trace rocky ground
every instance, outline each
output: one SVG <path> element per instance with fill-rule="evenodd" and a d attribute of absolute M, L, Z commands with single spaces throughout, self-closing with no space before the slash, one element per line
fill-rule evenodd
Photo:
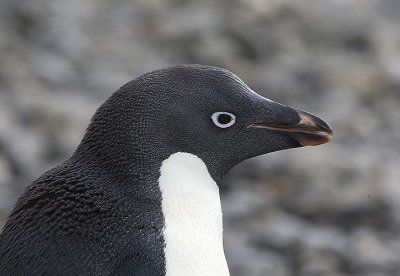
<path fill-rule="evenodd" d="M 153 69 L 180 63 L 201 63 L 224 67 L 236 73 L 256 91 L 270 98 L 317 114 L 330 122 L 335 134 L 334 143 L 314 148 L 305 148 L 275 153 L 244 162 L 227 175 L 222 193 L 224 214 L 226 255 L 233 276 L 352 275 L 379 276 L 400 275 L 400 4 L 398 0 L 301 0 L 297 1 L 251 0 L 186 1 L 174 0 L 109 1 L 59 0 L 0 0 L 0 226 L 18 196 L 33 179 L 71 154 L 79 142 L 93 112 L 114 90 L 134 77 Z"/>

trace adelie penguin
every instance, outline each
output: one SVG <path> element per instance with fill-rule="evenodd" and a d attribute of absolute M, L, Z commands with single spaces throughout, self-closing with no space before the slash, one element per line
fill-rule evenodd
<path fill-rule="evenodd" d="M 148 73 L 122 86 L 96 112 L 81 143 L 71 158 L 45 173 L 31 184 L 17 202 L 0 234 L 0 275 L 229 275 L 224 253 L 222 235 L 222 216 L 218 183 L 227 171 L 242 161 L 255 156 L 285 149 L 325 143 L 332 139 L 332 131 L 324 121 L 311 114 L 286 106 L 259 96 L 230 71 L 214 67 L 197 65 L 181 65 Z"/>

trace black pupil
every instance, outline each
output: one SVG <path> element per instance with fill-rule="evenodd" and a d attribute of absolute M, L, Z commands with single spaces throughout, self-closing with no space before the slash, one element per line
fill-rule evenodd
<path fill-rule="evenodd" d="M 229 123 L 231 120 L 231 116 L 226 114 L 220 114 L 218 117 L 218 121 L 219 123 L 224 125 Z"/>

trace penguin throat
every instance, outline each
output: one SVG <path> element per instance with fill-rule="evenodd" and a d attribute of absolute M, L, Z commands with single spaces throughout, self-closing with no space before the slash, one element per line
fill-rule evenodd
<path fill-rule="evenodd" d="M 222 212 L 218 186 L 210 175 L 205 164 L 200 158 L 192 154 L 179 152 L 173 154 L 162 163 L 159 183 L 162 196 L 162 207 L 165 223 L 164 230 L 166 270 L 166 275 L 230 275 L 223 250 L 222 227 Z"/>

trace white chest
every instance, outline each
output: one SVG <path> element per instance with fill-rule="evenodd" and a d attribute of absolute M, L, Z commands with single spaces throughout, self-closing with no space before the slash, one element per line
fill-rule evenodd
<path fill-rule="evenodd" d="M 165 220 L 164 237 L 165 241 L 166 275 L 178 276 L 183 275 L 230 275 L 223 250 L 222 227 L 222 213 L 218 187 L 208 172 L 207 168 L 203 161 L 194 154 L 177 152 L 163 162 L 159 182 L 162 195 L 162 209 Z"/>

